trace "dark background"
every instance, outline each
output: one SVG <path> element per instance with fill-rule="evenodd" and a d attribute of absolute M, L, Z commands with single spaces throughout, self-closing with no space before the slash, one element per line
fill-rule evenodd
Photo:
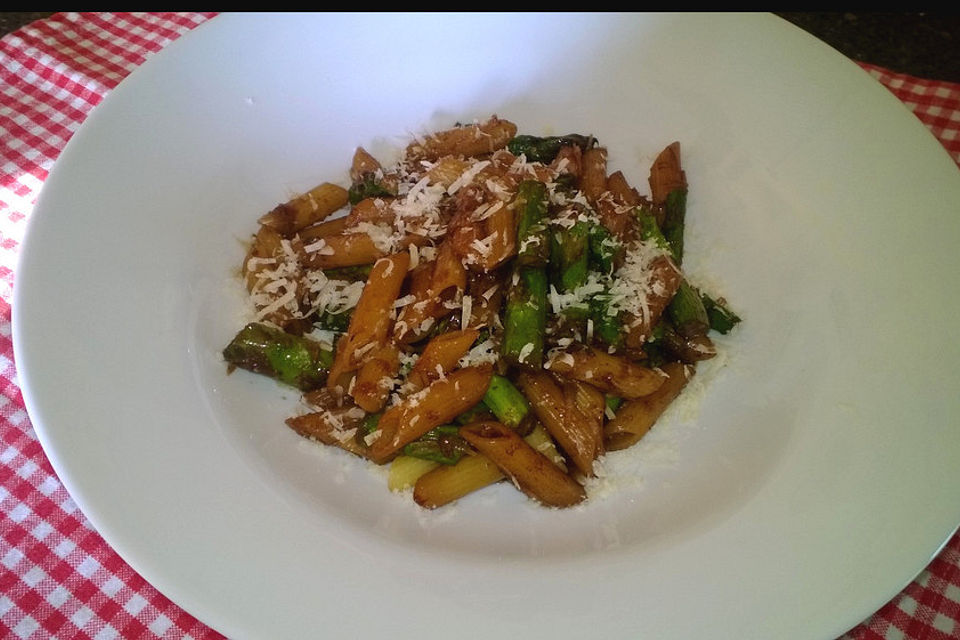
<path fill-rule="evenodd" d="M 878 65 L 899 72 L 923 78 L 943 80 L 960 83 L 960 13 L 831 12 L 827 13 L 801 12 L 782 12 L 777 14 L 821 39 L 852 59 Z M 51 12 L 0 12 L 0 35 L 8 33 L 32 21 L 49 16 Z"/>

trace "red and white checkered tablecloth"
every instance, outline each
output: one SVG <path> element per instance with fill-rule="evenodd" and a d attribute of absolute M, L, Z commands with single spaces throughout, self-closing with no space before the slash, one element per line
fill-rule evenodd
<path fill-rule="evenodd" d="M 41 20 L 0 39 L 0 235 L 0 636 L 26 639 L 51 637 L 104 639 L 120 637 L 213 638 L 222 637 L 174 604 L 133 571 L 102 539 L 78 509 L 52 470 L 31 426 L 18 385 L 11 336 L 11 306 L 18 249 L 40 188 L 60 151 L 94 106 L 133 69 L 179 36 L 215 15 L 210 13 L 98 14 L 66 13 Z M 960 538 L 958 534 L 913 583 L 877 613 L 844 636 L 844 640 L 943 639 L 960 637 Z M 933 133 L 960 165 L 960 85 L 916 78 L 867 64 L 861 66 L 900 98 Z"/>

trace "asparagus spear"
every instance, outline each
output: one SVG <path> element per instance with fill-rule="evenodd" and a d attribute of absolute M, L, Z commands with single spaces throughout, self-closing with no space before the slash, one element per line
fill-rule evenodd
<path fill-rule="evenodd" d="M 701 294 L 701 298 L 709 320 L 710 328 L 722 334 L 727 334 L 737 324 L 741 321 L 740 317 L 726 307 L 724 299 L 715 300 L 710 296 L 706 294 Z"/>
<path fill-rule="evenodd" d="M 526 266 L 534 266 L 541 267 L 547 264 L 550 250 L 548 229 L 546 224 L 547 206 L 547 192 L 546 187 L 543 183 L 531 180 L 521 182 L 518 188 L 516 201 L 517 221 L 517 239 L 518 253 L 515 264 Z"/>
<path fill-rule="evenodd" d="M 558 289 L 562 292 L 566 292 L 574 290 L 585 282 L 588 274 L 589 240 L 589 225 L 582 221 L 578 221 L 570 227 L 555 225 L 554 232 L 551 237 L 550 263 Z"/>
<path fill-rule="evenodd" d="M 617 257 L 622 247 L 620 243 L 610 232 L 607 228 L 600 224 L 594 223 L 589 226 L 589 255 L 590 261 L 597 271 L 603 274 L 609 275 L 613 273 Z"/>
<path fill-rule="evenodd" d="M 264 324 L 251 323 L 242 329 L 223 351 L 223 356 L 229 364 L 271 377 L 305 391 L 317 388 L 324 384 L 328 370 L 333 361 L 333 350 L 309 338 L 296 337 Z"/>
<path fill-rule="evenodd" d="M 594 294 L 589 303 L 590 317 L 593 323 L 593 330 L 594 336 L 603 342 L 615 348 L 619 348 L 623 342 L 622 326 L 618 314 L 609 314 L 609 308 L 611 297 L 609 293 Z"/>
<path fill-rule="evenodd" d="M 674 258 L 678 266 L 682 263 L 684 247 L 684 232 L 687 190 L 684 186 L 673 190 L 668 194 L 664 206 L 665 211 L 662 228 L 663 234 L 669 245 Z"/>
<path fill-rule="evenodd" d="M 372 264 L 360 265 L 327 269 L 323 270 L 324 275 L 330 280 L 340 280 L 352 282 L 367 280 L 372 269 Z"/>
<path fill-rule="evenodd" d="M 709 327 L 709 319 L 699 293 L 684 279 L 666 310 L 668 315 L 679 332 L 685 337 L 691 337 L 705 334 Z M 638 218 L 641 230 L 641 236 L 644 240 L 653 239 L 660 247 L 669 251 L 676 261 L 676 257 L 673 247 L 657 225 L 653 215 L 642 209 L 638 209 Z M 682 242 L 679 250 L 682 251 Z"/>
<path fill-rule="evenodd" d="M 700 295 L 685 279 L 681 284 L 666 310 L 673 325 L 681 335 L 688 338 L 696 336 L 705 335 L 710 328 L 710 323 L 708 315 Z"/>
<path fill-rule="evenodd" d="M 459 425 L 443 425 L 433 429 L 417 440 L 405 446 L 403 450 L 404 455 L 432 461 L 448 465 L 456 464 L 462 456 L 470 451 L 470 447 L 463 438 L 459 436 Z"/>
<path fill-rule="evenodd" d="M 508 150 L 515 155 L 524 155 L 528 161 L 536 162 L 549 163 L 553 161 L 562 147 L 574 145 L 586 150 L 594 146 L 597 141 L 591 136 L 585 136 L 577 134 L 571 134 L 564 136 L 540 137 L 528 135 L 521 135 L 515 137 L 507 143 Z"/>
<path fill-rule="evenodd" d="M 524 267 L 516 267 L 513 273 L 506 306 L 502 347 L 502 356 L 507 363 L 536 367 L 542 366 L 544 337 L 547 311 L 547 278 L 544 268 Z"/>
<path fill-rule="evenodd" d="M 507 378 L 499 375 L 494 375 L 482 402 L 492 411 L 499 421 L 509 427 L 514 428 L 518 427 L 529 411 L 529 404 L 525 397 Z"/>
<path fill-rule="evenodd" d="M 348 191 L 348 199 L 350 204 L 354 205 L 367 198 L 374 197 L 392 197 L 396 195 L 383 186 L 381 182 L 377 180 L 374 173 L 367 173 L 357 182 L 352 185 Z"/>

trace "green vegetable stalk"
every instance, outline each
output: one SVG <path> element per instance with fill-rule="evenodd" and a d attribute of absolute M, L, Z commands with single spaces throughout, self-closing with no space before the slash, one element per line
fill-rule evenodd
<path fill-rule="evenodd" d="M 530 408 L 529 404 L 522 392 L 518 389 L 505 377 L 498 375 L 494 375 L 482 402 L 490 409 L 500 422 L 511 428 L 517 428 L 528 413 Z"/>
<path fill-rule="evenodd" d="M 502 347 L 501 353 L 505 361 L 510 364 L 537 367 L 542 366 L 547 310 L 547 278 L 544 268 L 518 267 L 514 270 L 507 296 Z"/>
<path fill-rule="evenodd" d="M 588 273 L 589 243 L 589 225 L 582 221 L 578 221 L 569 228 L 558 225 L 554 225 L 551 243 L 550 261 L 552 270 L 555 275 L 555 282 L 559 290 L 563 292 L 569 292 L 580 286 L 586 281 Z"/>
<path fill-rule="evenodd" d="M 333 350 L 311 339 L 291 335 L 265 324 L 250 323 L 240 331 L 223 351 L 223 356 L 229 364 L 271 377 L 304 391 L 316 389 L 325 383 L 328 370 L 333 361 Z"/>
<path fill-rule="evenodd" d="M 404 455 L 415 457 L 448 465 L 456 464 L 460 458 L 471 450 L 469 444 L 459 436 L 459 425 L 445 425 L 434 428 L 419 439 L 405 446 L 403 450 Z"/>
<path fill-rule="evenodd" d="M 537 181 L 530 180 L 521 182 L 518 188 L 516 201 L 517 221 L 517 240 L 518 254 L 516 260 L 516 264 L 524 266 L 534 266 L 541 267 L 546 266 L 549 258 L 549 232 L 547 226 L 547 194 L 546 185 Z"/>
<path fill-rule="evenodd" d="M 596 140 L 591 136 L 585 136 L 577 134 L 571 134 L 564 136 L 540 137 L 528 135 L 521 135 L 515 137 L 507 143 L 508 150 L 515 155 L 524 155 L 528 161 L 548 164 L 555 159 L 562 147 L 567 146 L 578 146 L 584 151 L 596 145 Z"/>
<path fill-rule="evenodd" d="M 671 249 L 674 259 L 679 266 L 682 262 L 684 247 L 684 237 L 687 188 L 677 188 L 669 193 L 664 204 L 664 217 L 662 227 L 663 234 Z"/>
<path fill-rule="evenodd" d="M 701 294 L 701 298 L 709 320 L 710 329 L 722 334 L 727 334 L 737 324 L 741 322 L 741 318 L 727 308 L 724 299 L 715 300 L 707 294 Z"/>

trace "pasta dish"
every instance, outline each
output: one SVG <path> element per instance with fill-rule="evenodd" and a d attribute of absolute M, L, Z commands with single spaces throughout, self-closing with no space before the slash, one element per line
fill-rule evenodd
<path fill-rule="evenodd" d="M 620 171 L 608 173 L 606 149 L 591 135 L 541 136 L 517 135 L 517 125 L 494 116 L 485 122 L 458 126 L 410 142 L 396 166 L 385 167 L 359 147 L 349 169 L 350 188 L 326 182 L 262 215 L 241 270 L 257 319 L 243 328 L 222 352 L 229 365 L 267 375 L 301 390 L 308 411 L 285 420 L 289 427 L 304 436 L 389 467 L 388 485 L 393 491 L 411 488 L 417 504 L 433 509 L 505 478 L 544 506 L 567 507 L 585 500 L 584 482 L 595 473 L 595 462 L 607 452 L 627 448 L 641 439 L 694 375 L 696 364 L 717 354 L 709 332 L 728 333 L 740 320 L 723 301 L 689 284 L 682 270 L 687 185 L 677 142 L 664 149 L 649 170 L 649 196 L 641 195 Z"/>

